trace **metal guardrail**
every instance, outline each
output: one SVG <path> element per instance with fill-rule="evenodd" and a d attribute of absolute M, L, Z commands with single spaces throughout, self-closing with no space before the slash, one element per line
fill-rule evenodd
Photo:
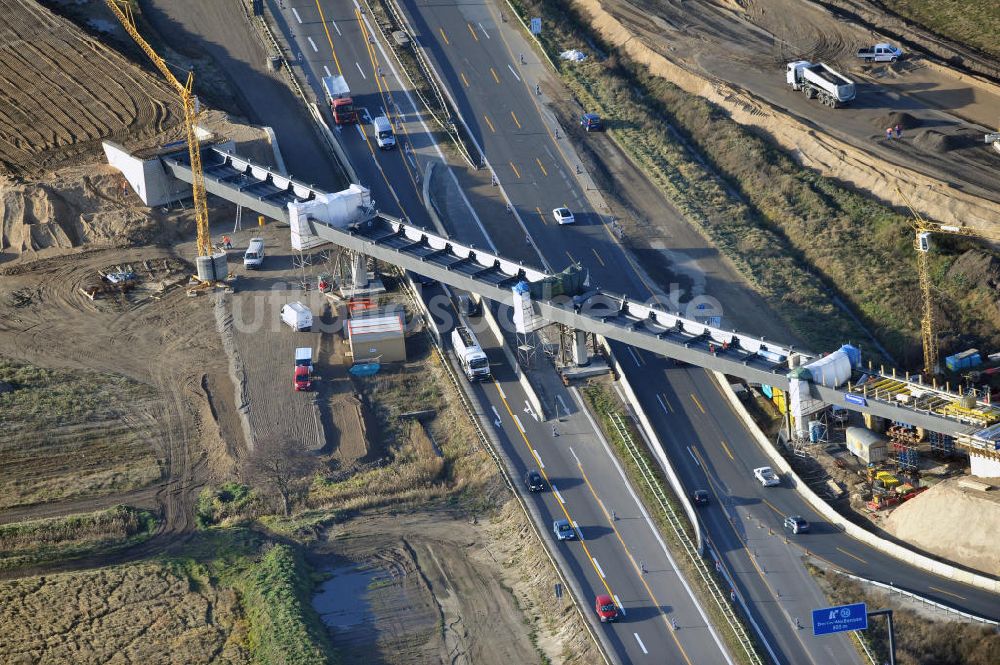
<path fill-rule="evenodd" d="M 891 584 L 887 584 L 857 576 L 838 569 L 833 570 L 839 574 L 854 580 L 860 583 L 872 585 L 887 590 L 890 594 L 899 594 L 907 597 L 940 610 L 963 618 L 967 620 L 1000 628 L 1000 622 L 993 620 L 977 616 L 936 602 L 912 592 L 901 589 Z"/>
<path fill-rule="evenodd" d="M 758 653 L 754 643 L 737 617 L 703 558 L 699 553 L 696 545 L 685 529 L 681 518 L 671 506 L 644 457 L 639 453 L 635 442 L 621 414 L 616 412 L 607 414 L 647 485 L 653 494 L 671 528 L 698 572 L 699 576 L 710 590 L 712 597 L 747 656 L 754 663 L 763 665 L 763 661 Z"/>

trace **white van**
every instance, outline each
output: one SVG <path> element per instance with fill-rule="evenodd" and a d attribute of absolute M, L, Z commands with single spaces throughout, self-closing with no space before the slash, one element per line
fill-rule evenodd
<path fill-rule="evenodd" d="M 396 142 L 390 121 L 384 116 L 379 116 L 374 118 L 373 123 L 377 143 L 380 149 L 391 149 L 396 146 Z"/>
<path fill-rule="evenodd" d="M 298 332 L 307 332 L 311 331 L 313 316 L 311 310 L 300 302 L 291 302 L 283 306 L 280 312 L 282 322 L 288 325 L 294 330 Z"/>
<path fill-rule="evenodd" d="M 265 255 L 263 238 L 252 238 L 249 242 L 249 244 L 244 256 L 244 267 L 248 269 L 256 269 L 261 267 Z"/>

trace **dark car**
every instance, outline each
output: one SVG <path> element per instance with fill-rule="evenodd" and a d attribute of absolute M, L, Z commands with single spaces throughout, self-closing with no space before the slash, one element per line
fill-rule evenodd
<path fill-rule="evenodd" d="M 695 491 L 692 496 L 693 501 L 696 506 L 703 506 L 708 505 L 710 496 L 708 491 L 700 489 Z"/>
<path fill-rule="evenodd" d="M 524 477 L 524 481 L 527 488 L 530 492 L 536 492 L 543 491 L 545 488 L 544 480 L 539 472 L 534 469 L 527 471 Z"/>
<path fill-rule="evenodd" d="M 795 534 L 804 533 L 810 531 L 810 523 L 800 516 L 796 515 L 786 517 L 784 521 L 784 527 Z"/>
<path fill-rule="evenodd" d="M 583 128 L 588 132 L 593 131 L 598 131 L 604 128 L 600 115 L 593 113 L 586 113 L 581 116 L 580 123 Z"/>
<path fill-rule="evenodd" d="M 457 298 L 459 312 L 464 316 L 471 317 L 478 317 L 481 313 L 481 303 L 473 299 L 470 295 L 464 294 L 460 294 Z"/>

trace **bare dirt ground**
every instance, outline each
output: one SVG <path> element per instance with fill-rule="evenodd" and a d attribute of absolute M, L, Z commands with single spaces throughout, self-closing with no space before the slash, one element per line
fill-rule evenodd
<path fill-rule="evenodd" d="M 996 549 L 995 535 L 1000 527 L 1000 497 L 995 489 L 987 493 L 958 487 L 959 478 L 943 481 L 892 510 L 887 519 L 881 521 L 881 527 L 897 538 L 943 558 L 996 576 L 1000 575 L 1000 552 Z M 1000 483 L 1000 479 L 981 479 L 995 487 Z M 965 528 L 956 525 L 971 525 L 970 519 L 975 522 L 975 528 Z"/>
<path fill-rule="evenodd" d="M 230 590 L 218 590 L 209 585 L 192 586 L 189 580 L 160 564 L 145 564 L 0 582 L 0 660 L 10 665 L 28 665 L 36 663 L 76 663 L 83 664 L 250 663 L 249 655 L 241 649 L 241 610 L 236 594 Z"/>
<path fill-rule="evenodd" d="M 958 74 L 913 54 L 895 65 L 862 66 L 852 52 L 874 39 L 867 31 L 840 20 L 816 5 L 785 0 L 748 2 L 648 0 L 601 2 L 597 0 L 576 0 L 575 4 L 602 35 L 637 60 L 689 92 L 702 95 L 728 110 L 738 122 L 761 128 L 807 166 L 866 190 L 898 206 L 903 204 L 893 189 L 898 185 L 924 214 L 937 219 L 960 220 L 972 225 L 991 223 L 1000 211 L 1000 194 L 992 177 L 997 156 L 981 143 L 981 133 L 993 127 L 1000 98 L 998 87 L 965 74 Z M 784 63 L 797 58 L 824 60 L 860 81 L 858 97 L 847 109 L 829 109 L 785 88 Z M 903 140 L 888 142 L 883 139 L 886 125 L 906 114 Z"/>
<path fill-rule="evenodd" d="M 315 549 L 314 564 L 333 572 L 328 592 L 321 592 L 313 602 L 331 629 L 331 636 L 347 662 L 363 662 L 380 665 L 435 663 L 502 665 L 518 662 L 538 662 L 542 653 L 553 662 L 570 663 L 589 662 L 590 640 L 572 619 L 575 613 L 568 598 L 556 599 L 551 591 L 557 579 L 536 548 L 521 549 L 524 538 L 533 539 L 518 508 L 510 504 L 493 523 L 477 525 L 431 513 L 361 519 L 329 534 L 329 538 Z M 329 596 L 360 574 L 364 580 L 347 613 Z M 537 649 L 522 616 L 528 611 L 552 618 L 552 624 L 535 625 Z"/>
<path fill-rule="evenodd" d="M 112 138 L 124 144 L 151 137 L 178 124 L 182 116 L 174 95 L 163 83 L 144 71 L 132 66 L 122 56 L 32 0 L 11 0 L 4 3 L 3 17 L 0 21 L 0 94 L 6 102 L 0 107 L 0 169 L 12 174 L 30 174 L 99 153 L 101 139 Z"/>

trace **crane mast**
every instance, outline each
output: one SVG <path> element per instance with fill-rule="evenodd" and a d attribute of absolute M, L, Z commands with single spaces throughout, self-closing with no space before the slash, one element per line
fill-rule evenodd
<path fill-rule="evenodd" d="M 192 173 L 192 185 L 197 234 L 197 246 L 198 256 L 213 256 L 199 140 L 194 126 L 197 114 L 196 99 L 193 93 L 194 72 L 188 72 L 187 81 L 183 84 L 174 76 L 166 62 L 139 33 L 135 23 L 135 18 L 128 0 L 105 0 L 106 4 L 118 19 L 126 31 L 150 59 L 181 99 L 184 111 L 184 119 L 186 136 Z"/>

